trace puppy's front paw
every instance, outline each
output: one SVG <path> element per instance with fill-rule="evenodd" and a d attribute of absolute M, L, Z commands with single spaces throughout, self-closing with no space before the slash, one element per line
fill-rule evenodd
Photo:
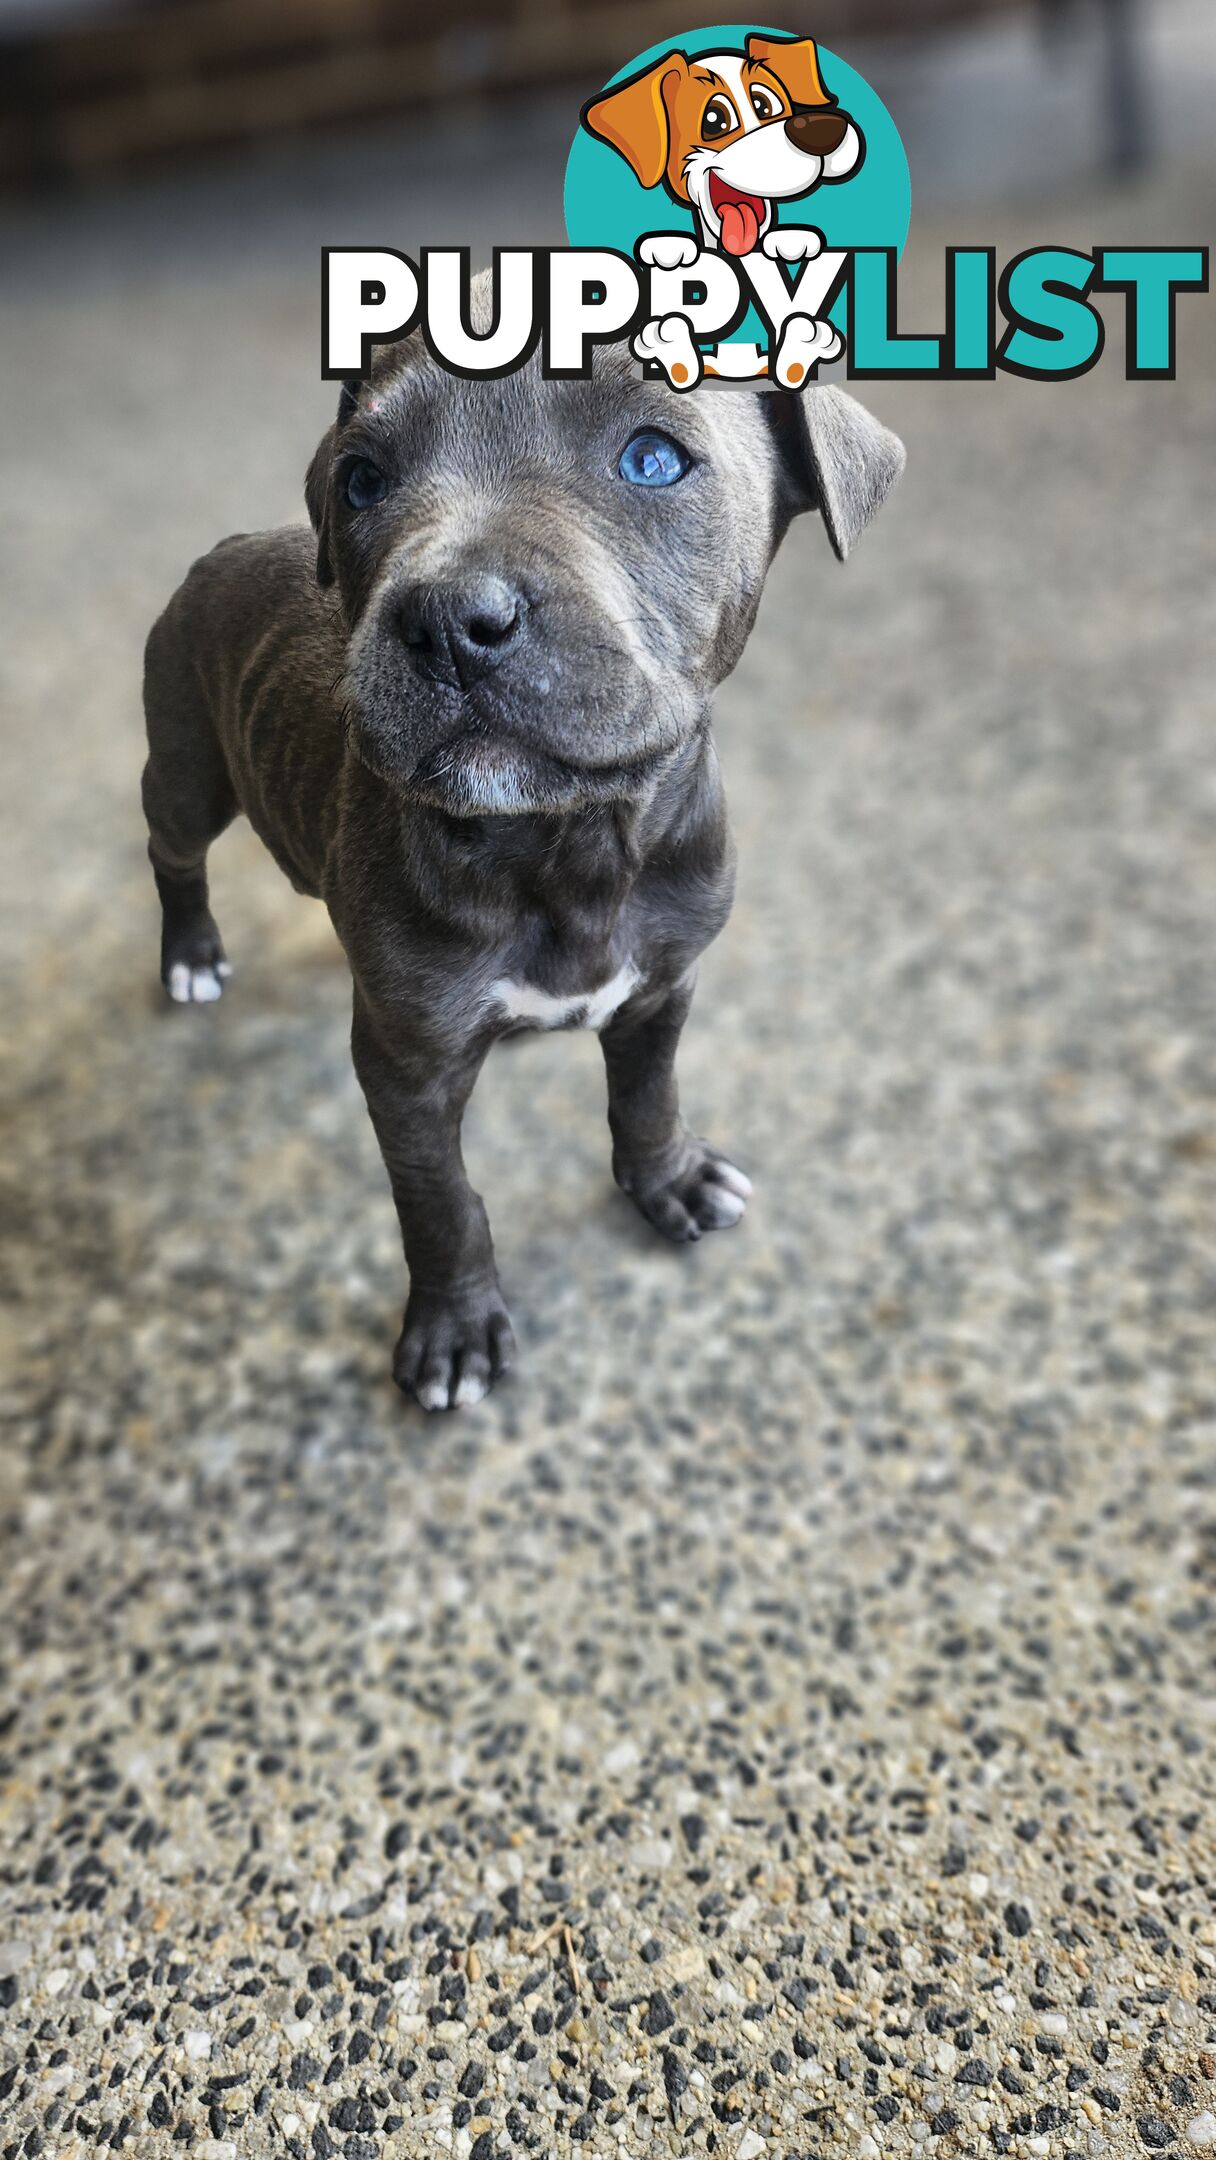
<path fill-rule="evenodd" d="M 393 1377 L 400 1388 L 414 1396 L 425 1410 L 448 1410 L 477 1403 L 511 1364 L 515 1346 L 510 1320 L 496 1291 L 449 1299 L 425 1293 L 411 1293 L 393 1360 Z"/>
<path fill-rule="evenodd" d="M 614 1167 L 617 1181 L 642 1213 L 661 1233 L 676 1242 L 696 1241 L 704 1231 L 734 1226 L 742 1217 L 753 1188 L 748 1177 L 720 1153 L 701 1140 L 689 1138 L 678 1170 L 654 1185 L 618 1163 Z"/>

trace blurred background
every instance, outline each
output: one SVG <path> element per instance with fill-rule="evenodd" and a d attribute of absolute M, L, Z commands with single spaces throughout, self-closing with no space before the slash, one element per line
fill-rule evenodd
<path fill-rule="evenodd" d="M 517 245 L 560 241 L 562 171 L 581 102 L 645 43 L 690 27 L 684 14 L 624 0 L 87 0 L 0 0 L 0 246 L 5 392 L 0 408 L 0 969 L 6 988 L 7 1330 L 20 1417 L 110 1435 L 133 1404 L 178 1445 L 194 1434 L 203 1373 L 208 1417 L 292 1416 L 302 1327 L 309 1340 L 309 1398 L 343 1434 L 399 1429 L 385 1374 L 401 1280 L 394 1222 L 346 1054 L 349 986 L 323 911 L 296 899 L 242 826 L 214 851 L 214 901 L 238 974 L 215 1014 L 163 1015 L 155 983 L 158 923 L 138 803 L 142 640 L 191 560 L 225 533 L 302 518 L 302 473 L 335 402 L 319 373 L 319 251 L 325 243 Z M 1106 357 L 1076 383 L 868 384 L 865 398 L 907 439 L 908 474 L 854 563 L 838 573 L 808 522 L 784 546 L 748 653 L 717 716 L 741 858 L 739 905 L 685 1050 L 692 1111 L 771 1181 L 742 1265 L 715 1239 L 695 1262 L 703 1295 L 746 1299 L 754 1268 L 802 1282 L 809 1258 L 860 1288 L 912 1266 L 905 1230 L 923 1209 L 976 1237 L 1007 1285 L 1034 1271 L 1021 1204 L 1004 1187 L 1012 1148 L 1054 1221 L 1078 1175 L 1054 1118 L 1114 1120 L 1118 1191 L 1140 1193 L 1139 1121 L 1156 1115 L 1184 1212 L 1210 1196 L 1213 579 L 1212 459 L 1216 412 L 1211 296 L 1181 296 L 1176 383 L 1123 380 L 1123 299 L 1108 300 Z M 901 328 L 941 328 L 945 247 L 1195 243 L 1211 239 L 1216 201 L 1216 12 L 1207 0 L 788 0 L 778 28 L 816 34 L 870 77 L 901 127 L 913 175 L 913 224 L 898 293 Z M 525 1343 L 545 1341 L 571 1419 L 616 1336 L 587 1335 L 569 1301 L 606 1327 L 619 1287 L 653 1332 L 710 1334 L 668 1263 L 611 1212 L 594 1044 L 561 1042 L 496 1067 L 469 1121 Z M 1134 1240 L 1087 1310 L 1091 1333 L 1137 1297 Z M 865 1221 L 820 1165 L 843 1154 L 882 1171 Z M 784 1360 L 806 1351 L 804 1315 L 787 1286 L 769 1315 Z M 925 1259 L 891 1308 L 963 1298 Z M 962 1302 L 949 1320 L 1001 1363 L 992 1315 Z M 1190 1214 L 1173 1247 L 1207 1282 L 1208 1251 Z M 773 1363 L 749 1375 L 758 1417 L 774 1399 Z M 540 1357 L 504 1401 L 537 1406 Z M 783 1174 L 792 1117 L 807 1178 Z M 1102 1076 L 1096 1110 L 1078 1093 L 1083 1066 Z M 976 1159 L 959 1192 L 961 1119 Z"/>
<path fill-rule="evenodd" d="M 684 1253 L 662 1247 L 611 1188 L 598 1045 L 563 1035 L 491 1059 L 465 1125 L 521 1347 L 519 1372 L 478 1409 L 428 1424 L 388 1382 L 404 1282 L 395 1219 L 348 1055 L 350 981 L 322 909 L 295 896 L 242 825 L 212 851 L 213 904 L 236 970 L 219 1007 L 166 1011 L 140 801 L 142 640 L 191 560 L 224 534 L 303 518 L 302 474 L 336 401 L 318 372 L 321 245 L 560 242 L 563 165 L 582 100 L 690 12 L 613 0 L 0 0 L 0 985 L 0 1415 L 0 2082 L 8 2151 L 86 2157 L 161 2128 L 216 2160 L 338 2150 L 308 2126 L 373 2114 L 383 2160 L 503 2150 L 523 2120 L 638 2121 L 629 2151 L 702 2151 L 690 2118 L 756 2124 L 786 2154 L 807 2111 L 845 2110 L 838 2149 L 894 2153 L 913 2134 L 1093 2156 L 1115 2132 L 1082 2087 L 1096 2060 L 1144 2149 L 1212 2146 L 1211 2063 L 1210 1894 L 1216 1247 L 1215 303 L 1182 295 L 1176 382 L 1127 383 L 1120 297 L 1099 367 L 1075 382 L 867 383 L 863 396 L 907 441 L 907 474 L 852 560 L 840 568 L 811 518 L 788 536 L 716 725 L 741 864 L 735 917 L 707 957 L 681 1056 L 688 1118 L 756 1177 L 746 1224 Z M 782 0 L 778 28 L 813 32 L 872 79 L 905 136 L 914 190 L 899 326 L 941 329 L 945 247 L 1209 242 L 1216 203 L 1216 13 L 1210 0 Z M 395 1960 L 420 1930 L 521 1983 L 555 1911 L 587 1984 L 570 2092 L 548 2083 L 550 2046 L 492 2057 L 470 2146 L 452 2000 Z M 807 1959 L 934 1955 L 963 2016 L 1059 2000 L 1072 2023 L 1008 2088 L 937 2087 L 942 2050 L 910 2003 L 907 2079 L 878 1998 L 799 1981 L 793 1902 Z M 320 2080 L 303 2007 L 355 1950 L 382 2006 Z M 676 2054 L 706 2032 L 747 2075 L 743 2097 L 690 2085 Z M 728 1928 L 751 1977 L 713 1993 L 697 1945 Z M 636 2023 L 660 1974 L 664 2065 Z M 421 2108 L 443 2137 L 393 2131 Z"/>
<path fill-rule="evenodd" d="M 199 157 L 254 155 L 270 142 L 443 110 L 483 111 L 511 100 L 517 120 L 534 112 L 537 94 L 569 85 L 583 95 L 664 31 L 666 11 L 634 0 L 461 0 L 440 10 L 416 0 L 146 0 L 4 0 L 1 8 L 0 179 L 13 188 L 64 185 Z M 1210 12 L 1200 0 L 827 0 L 787 16 L 779 28 L 841 41 L 881 90 L 889 86 L 917 151 L 921 182 L 1001 191 L 1028 179 L 1031 154 L 1039 187 L 1084 171 L 1097 160 L 1124 174 L 1156 152 L 1202 141 L 1210 120 L 1213 65 Z M 942 124 L 963 91 L 972 125 Z M 670 12 L 671 36 L 691 25 Z"/>

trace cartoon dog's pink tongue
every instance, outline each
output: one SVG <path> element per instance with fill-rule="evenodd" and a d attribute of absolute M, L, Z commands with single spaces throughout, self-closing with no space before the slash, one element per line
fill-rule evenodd
<path fill-rule="evenodd" d="M 721 215 L 721 238 L 724 249 L 734 256 L 743 256 L 755 246 L 759 230 L 759 222 L 749 201 L 724 205 Z"/>
<path fill-rule="evenodd" d="M 722 180 L 716 172 L 711 172 L 709 184 L 710 200 L 720 219 L 720 236 L 723 249 L 734 256 L 741 256 L 751 251 L 757 243 L 764 206 L 761 198 L 735 190 Z"/>

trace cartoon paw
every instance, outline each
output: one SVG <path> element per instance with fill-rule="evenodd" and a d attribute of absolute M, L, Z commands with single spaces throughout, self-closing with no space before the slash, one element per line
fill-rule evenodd
<path fill-rule="evenodd" d="M 784 387 L 799 388 L 823 361 L 835 359 L 843 349 L 843 339 L 830 322 L 801 315 L 792 315 L 784 326 L 773 371 L 778 382 Z"/>
<path fill-rule="evenodd" d="M 690 234 L 649 234 L 638 242 L 637 253 L 639 261 L 645 266 L 668 270 L 689 267 L 696 262 L 700 250 L 696 239 Z"/>
<path fill-rule="evenodd" d="M 673 390 L 681 392 L 694 388 L 701 379 L 703 367 L 702 357 L 694 343 L 687 318 L 677 313 L 663 318 L 657 318 L 644 325 L 633 338 L 631 348 L 636 358 L 643 362 L 653 362 L 661 368 Z"/>
<path fill-rule="evenodd" d="M 763 237 L 762 252 L 771 259 L 790 262 L 809 261 L 819 254 L 823 247 L 823 235 L 817 229 L 792 226 L 775 226 Z"/>

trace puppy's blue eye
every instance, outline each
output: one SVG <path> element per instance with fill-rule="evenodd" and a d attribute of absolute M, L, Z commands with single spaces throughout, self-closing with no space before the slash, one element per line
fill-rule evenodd
<path fill-rule="evenodd" d="M 387 492 L 387 482 L 383 473 L 369 460 L 360 459 L 351 466 L 346 474 L 345 491 L 347 500 L 351 507 L 357 510 L 369 508 L 383 501 Z"/>
<path fill-rule="evenodd" d="M 618 467 L 621 477 L 632 484 L 650 487 L 665 487 L 681 480 L 689 470 L 692 461 L 686 450 L 671 438 L 656 430 L 642 430 L 630 440 L 621 454 Z"/>

